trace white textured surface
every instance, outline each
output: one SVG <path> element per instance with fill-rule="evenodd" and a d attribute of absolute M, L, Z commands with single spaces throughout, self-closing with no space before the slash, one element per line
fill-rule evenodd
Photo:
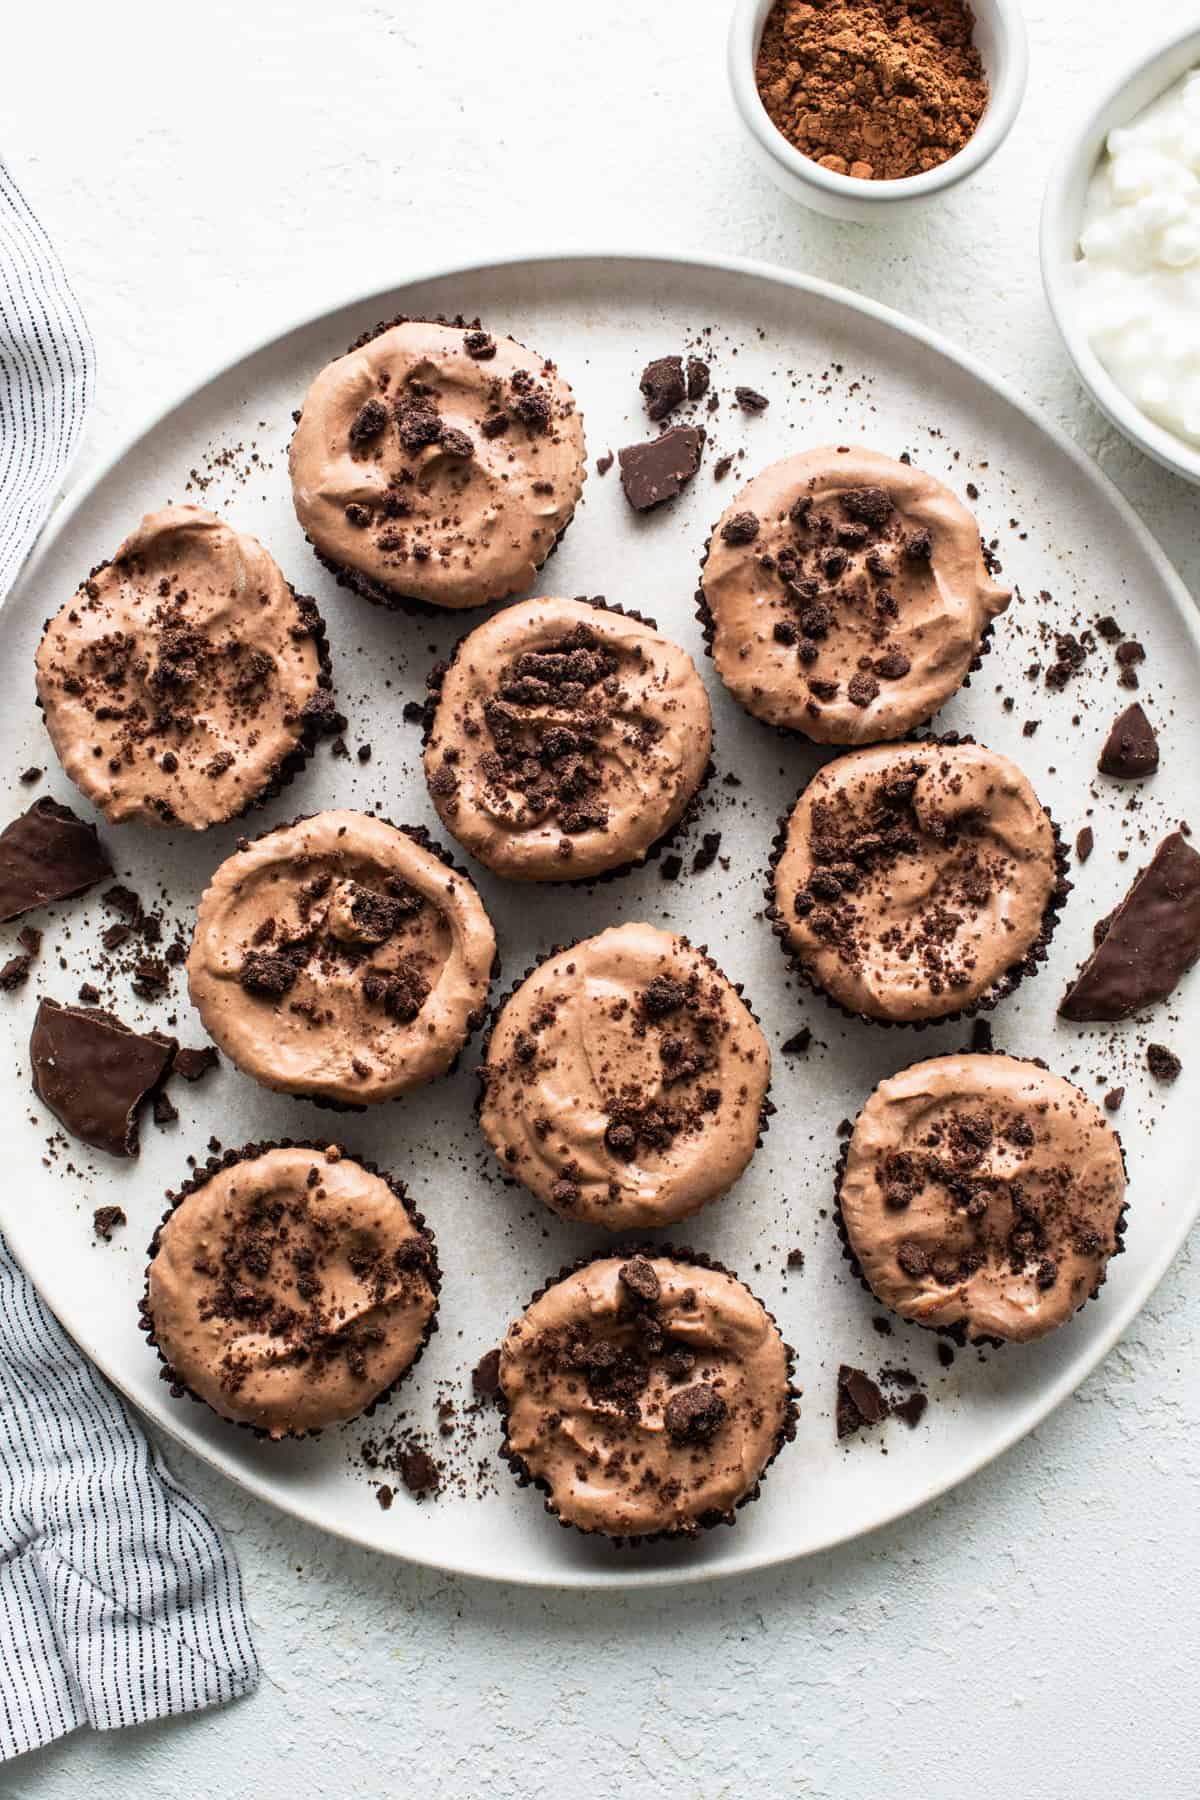
<path fill-rule="evenodd" d="M 664 1797 L 764 1792 L 844 1800 L 966 1788 L 981 1800 L 1016 1794 L 1191 1797 L 1200 1747 L 1194 1687 L 1200 1572 L 1196 1277 L 1185 1255 L 1123 1344 L 1074 1400 L 1003 1462 L 935 1508 L 857 1547 L 749 1581 L 640 1597 L 549 1597 L 447 1581 L 347 1550 L 252 1503 L 201 1467 L 173 1459 L 238 1541 L 266 1677 L 256 1697 L 216 1715 L 108 1738 L 78 1736 L 0 1773 L 2 1795 L 372 1795 L 413 1788 L 446 1796 L 655 1791 Z M 305 0 L 78 7 L 61 3 L 4 21 L 7 70 L 53 65 L 51 81 L 8 80 L 0 149 L 63 252 L 98 341 L 102 387 L 90 439 L 96 452 L 228 348 L 354 283 L 516 242 L 686 243 L 766 257 L 847 283 L 941 326 L 1034 395 L 1117 478 L 1197 590 L 1196 495 L 1132 453 L 1079 395 L 1044 308 L 1035 260 L 1041 172 L 1073 110 L 1121 64 L 1130 16 L 1091 0 L 1030 0 L 1031 89 L 1014 135 L 983 176 L 929 217 L 869 233 L 816 220 L 774 193 L 743 150 L 723 85 L 725 0 L 616 0 L 586 11 L 579 1 L 348 1 L 319 15 Z M 1141 0 L 1136 16 L 1151 37 L 1182 23 L 1180 0 Z"/>

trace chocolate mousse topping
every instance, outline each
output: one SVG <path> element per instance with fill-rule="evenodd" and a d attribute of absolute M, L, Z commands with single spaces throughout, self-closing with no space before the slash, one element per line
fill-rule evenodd
<path fill-rule="evenodd" d="M 504 1170 L 562 1215 L 619 1230 L 656 1226 L 686 1218 L 730 1189 L 753 1156 L 766 1112 L 771 1059 L 766 1042 L 744 1000 L 712 962 L 684 939 L 642 923 L 629 923 L 550 955 L 516 990 L 498 1013 L 482 1070 L 481 1125 Z"/>
<path fill-rule="evenodd" d="M 341 725 L 331 695 L 323 624 L 314 601 L 296 596 L 264 546 L 198 506 L 169 506 L 146 516 L 109 562 L 96 570 L 48 625 L 37 653 L 37 688 L 49 734 L 67 774 L 109 820 L 203 829 L 239 814 L 278 788 L 302 765 L 320 732 Z"/>
<path fill-rule="evenodd" d="M 578 880 L 643 859 L 653 844 L 677 825 L 705 775 L 711 744 L 711 709 L 702 683 L 687 653 L 656 632 L 652 623 L 584 601 L 538 598 L 505 609 L 464 638 L 449 666 L 439 665 L 430 680 L 433 716 L 425 752 L 425 773 L 435 805 L 445 825 L 470 852 L 495 872 L 515 880 Z"/>
<path fill-rule="evenodd" d="M 813 983 L 849 1012 L 888 1022 L 915 1022 L 959 1013 L 976 1003 L 993 1003 L 1044 955 L 1055 907 L 1066 895 L 1053 828 L 1023 773 L 1009 759 L 972 742 L 932 741 L 873 747 L 852 752 L 825 765 L 801 794 L 784 829 L 774 878 L 773 927 Z"/>
<path fill-rule="evenodd" d="M 897 737 L 930 718 L 966 680 L 992 619 L 1008 605 L 1010 592 L 989 580 L 975 519 L 953 494 L 933 477 L 863 446 L 815 449 L 776 462 L 746 485 L 722 516 L 709 543 L 699 598 L 714 661 L 725 684 L 746 709 L 768 723 L 793 729 L 820 743 L 860 745 Z"/>
<path fill-rule="evenodd" d="M 959 1054 L 924 1061 L 881 1083 L 864 1106 L 847 1146 L 839 1196 L 842 1224 L 864 1279 L 878 1298 L 904 1317 L 925 1326 L 958 1330 L 969 1339 L 1032 1340 L 1063 1324 L 1102 1285 L 1108 1260 L 1122 1248 L 1125 1177 L 1120 1141 L 1095 1105 L 1068 1081 L 1036 1064 L 1001 1055 Z"/>
<path fill-rule="evenodd" d="M 139 1154 L 140 1110 L 166 1080 L 177 1048 L 175 1039 L 158 1033 L 139 1034 L 111 1014 L 95 1008 L 63 1005 L 46 996 L 40 1001 L 29 1044 L 34 1092 L 75 1138 L 113 1156 L 131 1158 Z"/>
<path fill-rule="evenodd" d="M 433 1242 L 400 1187 L 336 1147 L 286 1144 L 253 1147 L 215 1159 L 181 1193 L 155 1236 L 142 1310 L 145 1326 L 177 1387 L 201 1398 L 222 1416 L 273 1437 L 299 1436 L 357 1416 L 412 1367 L 434 1325 L 439 1277 Z"/>
<path fill-rule="evenodd" d="M 1096 926 L 1094 949 L 1059 1005 L 1059 1014 L 1069 1020 L 1114 1022 L 1165 999 L 1200 956 L 1200 855 L 1178 831 L 1163 839 L 1149 865 L 1139 873 L 1118 909 Z"/>
<path fill-rule="evenodd" d="M 597 1259 L 565 1274 L 544 1289 L 505 1334 L 498 1375 L 507 1414 L 505 1450 L 517 1471 L 535 1479 L 548 1495 L 547 1506 L 564 1523 L 619 1539 L 692 1534 L 701 1528 L 732 1520 L 736 1507 L 753 1497 L 766 1466 L 795 1429 L 788 1353 L 772 1317 L 740 1281 L 705 1259 L 652 1246 L 641 1253 Z"/>
<path fill-rule="evenodd" d="M 379 331 L 321 370 L 309 390 L 290 446 L 289 461 L 297 517 L 321 559 L 367 598 L 386 604 L 407 600 L 459 610 L 528 589 L 573 515 L 586 473 L 582 423 L 570 389 L 553 364 L 513 340 L 447 321 L 405 320 Z"/>
<path fill-rule="evenodd" d="M 246 1073 L 270 1088 L 357 1106 L 388 1100 L 445 1072 L 482 1019 L 495 955 L 495 935 L 473 885 L 416 829 L 401 830 L 372 815 L 335 809 L 283 826 L 245 845 L 218 868 L 201 902 L 187 968 L 191 997 L 216 1044 Z"/>
<path fill-rule="evenodd" d="M 71 809 L 46 796 L 37 801 L 0 833 L 0 922 L 8 922 L 37 907 L 81 894 L 112 874 L 112 866 L 95 828 L 78 817 Z"/>

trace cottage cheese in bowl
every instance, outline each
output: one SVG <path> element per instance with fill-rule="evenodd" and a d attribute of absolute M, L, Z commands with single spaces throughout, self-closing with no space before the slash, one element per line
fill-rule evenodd
<path fill-rule="evenodd" d="M 1118 385 L 1143 412 L 1190 445 L 1200 446 L 1200 69 L 1184 76 L 1127 125 L 1109 132 L 1106 152 L 1089 185 L 1080 240 L 1077 270 L 1081 319 L 1094 351 Z"/>

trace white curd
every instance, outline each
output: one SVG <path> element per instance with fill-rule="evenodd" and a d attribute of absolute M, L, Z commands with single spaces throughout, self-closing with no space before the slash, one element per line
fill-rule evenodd
<path fill-rule="evenodd" d="M 1193 71 L 1166 91 L 1129 124 L 1108 134 L 1107 152 L 1091 181 L 1086 202 L 1077 269 L 1082 320 L 1094 350 L 1116 382 L 1145 414 L 1191 445 L 1200 445 L 1200 71 Z"/>

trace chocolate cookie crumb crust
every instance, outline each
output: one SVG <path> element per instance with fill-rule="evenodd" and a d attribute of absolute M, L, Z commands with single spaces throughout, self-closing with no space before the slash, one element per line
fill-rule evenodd
<path fill-rule="evenodd" d="M 499 1377 L 504 1430 L 502 1453 L 521 1485 L 534 1485 L 543 1493 L 545 1509 L 563 1526 L 607 1537 L 617 1545 L 637 1546 L 664 1539 L 694 1540 L 703 1530 L 735 1522 L 737 1510 L 757 1499 L 766 1470 L 795 1434 L 798 1396 L 792 1385 L 794 1359 L 771 1314 L 732 1273 L 702 1253 L 669 1245 L 632 1243 L 603 1258 L 580 1258 L 539 1289 L 502 1344 Z"/>
<path fill-rule="evenodd" d="M 278 794 L 305 764 L 322 734 L 345 726 L 334 704 L 325 624 L 314 601 L 295 593 L 263 546 L 198 506 L 169 506 L 146 516 L 109 562 L 99 565 L 45 629 L 36 657 L 38 698 L 49 734 L 67 775 L 110 821 L 200 830 L 243 815 Z"/>
<path fill-rule="evenodd" d="M 335 1145 L 280 1139 L 214 1155 L 174 1193 L 150 1244 L 146 1289 L 139 1306 L 141 1328 L 159 1355 L 162 1376 L 176 1398 L 188 1396 L 263 1438 L 302 1437 L 374 1410 L 414 1368 L 436 1326 L 441 1280 L 433 1235 L 397 1180 Z"/>
<path fill-rule="evenodd" d="M 771 852 L 766 912 L 790 966 L 800 979 L 846 1016 L 884 1025 L 942 1023 L 993 1008 L 1042 964 L 1070 887 L 1067 856 L 1058 828 L 1015 763 L 956 733 L 855 751 L 823 766 L 780 822 Z"/>
<path fill-rule="evenodd" d="M 914 1065 L 877 1085 L 841 1148 L 835 1184 L 835 1220 L 848 1262 L 865 1288 L 902 1317 L 965 1343 L 994 1344 L 1032 1341 L 1063 1325 L 1104 1283 L 1108 1261 L 1124 1249 L 1126 1169 L 1120 1137 L 1095 1105 L 1073 1084 L 1036 1063 L 995 1051 L 945 1056 Z"/>
<path fill-rule="evenodd" d="M 421 828 L 400 829 L 373 815 L 333 809 L 297 820 L 246 843 L 217 870 L 201 902 L 188 963 L 189 990 L 207 1030 L 233 1062 L 267 1087 L 332 1104 L 360 1107 L 391 1099 L 448 1071 L 486 1014 L 487 992 L 496 962 L 495 934 L 472 884 Z"/>
<path fill-rule="evenodd" d="M 723 513 L 705 549 L 697 604 L 711 657 L 732 695 L 756 717 L 820 743 L 850 745 L 894 739 L 925 723 L 961 687 L 982 654 L 990 625 L 1012 596 L 989 577 L 975 519 L 945 486 L 914 468 L 860 446 L 811 450 L 772 465 L 749 483 Z"/>
<path fill-rule="evenodd" d="M 446 828 L 485 865 L 508 879 L 532 881 L 586 880 L 635 866 L 681 824 L 710 771 L 711 717 L 707 695 L 690 657 L 639 615 L 597 600 L 538 599 L 507 608 L 461 640 L 449 661 L 431 671 L 423 764 L 432 799 Z"/>
<path fill-rule="evenodd" d="M 704 949 L 644 923 L 629 923 L 546 956 L 494 1010 L 480 1067 L 479 1122 L 507 1177 L 520 1182 L 560 1215 L 620 1231 L 675 1223 L 727 1193 L 749 1164 L 770 1116 L 770 1052 L 751 1009 Z"/>
<path fill-rule="evenodd" d="M 529 587 L 569 524 L 586 478 L 584 432 L 570 389 L 551 362 L 509 339 L 457 321 L 402 319 L 369 333 L 317 375 L 303 404 L 288 454 L 297 516 L 319 558 L 346 584 L 377 604 L 462 609 L 509 597 Z"/>

